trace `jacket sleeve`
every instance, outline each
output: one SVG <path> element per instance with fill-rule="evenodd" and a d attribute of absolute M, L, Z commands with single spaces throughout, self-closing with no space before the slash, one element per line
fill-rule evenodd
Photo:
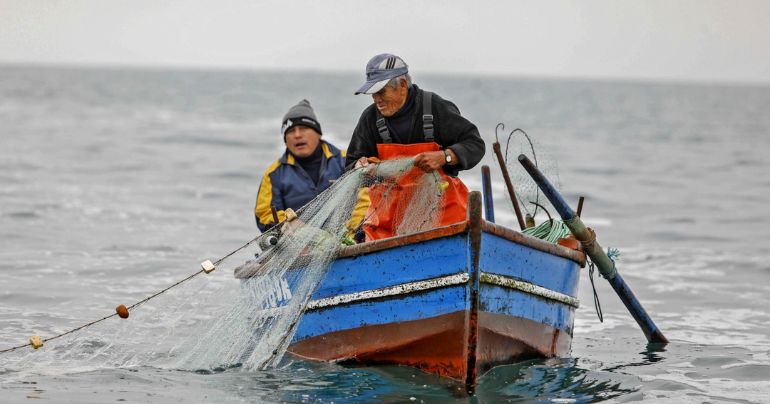
<path fill-rule="evenodd" d="M 485 143 L 475 125 L 460 114 L 459 110 L 453 102 L 442 99 L 438 99 L 435 103 L 436 110 L 440 114 L 437 118 L 437 131 L 438 135 L 442 140 L 442 145 L 452 149 L 458 157 L 458 165 L 452 166 L 455 176 L 457 171 L 471 169 L 480 162 L 485 153 Z"/>
<path fill-rule="evenodd" d="M 372 108 L 371 106 L 364 110 L 354 131 L 348 147 L 345 163 L 346 170 L 352 169 L 356 161 L 361 157 L 377 157 L 377 141 L 379 136 L 373 129 L 374 125 L 370 121 L 368 117 L 371 114 Z"/>
<path fill-rule="evenodd" d="M 255 215 L 256 223 L 260 231 L 264 232 L 275 225 L 272 214 L 271 206 L 275 206 L 278 211 L 279 220 L 283 220 L 285 217 L 282 195 L 280 188 L 273 183 L 270 176 L 275 170 L 280 163 L 276 161 L 265 173 L 261 181 L 256 201 L 255 210 Z"/>

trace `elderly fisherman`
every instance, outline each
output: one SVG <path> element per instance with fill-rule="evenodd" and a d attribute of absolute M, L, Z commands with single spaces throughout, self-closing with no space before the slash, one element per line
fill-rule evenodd
<path fill-rule="evenodd" d="M 455 104 L 434 93 L 421 89 L 411 81 L 407 64 L 400 57 L 390 54 L 380 54 L 372 58 L 366 65 L 366 81 L 354 94 L 370 94 L 375 102 L 364 110 L 352 135 L 346 160 L 347 168 L 366 166 L 372 157 L 384 160 L 413 157 L 415 167 L 425 172 L 437 171 L 446 185 L 441 199 L 441 216 L 437 224 L 445 225 L 465 220 L 468 190 L 456 176 L 459 171 L 472 168 L 481 160 L 485 152 L 485 145 L 475 125 L 461 115 Z M 370 187 L 369 195 L 371 202 L 363 228 L 367 241 L 393 236 L 397 227 L 399 189 L 405 197 L 405 189 L 417 185 L 412 181 L 406 180 L 399 183 L 398 189 L 390 189 L 387 195 L 383 184 Z"/>
<path fill-rule="evenodd" d="M 321 126 L 308 100 L 302 100 L 284 115 L 281 130 L 286 148 L 282 156 L 268 167 L 262 178 L 257 197 L 255 211 L 257 226 L 263 232 L 274 225 L 276 216 L 279 222 L 285 219 L 285 209 L 289 208 L 297 210 L 330 186 L 344 171 L 345 152 L 340 150 L 331 144 L 321 139 L 322 133 Z M 272 207 L 277 211 L 274 218 Z"/>

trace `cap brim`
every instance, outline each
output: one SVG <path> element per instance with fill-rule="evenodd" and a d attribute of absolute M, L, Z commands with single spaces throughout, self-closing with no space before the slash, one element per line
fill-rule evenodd
<path fill-rule="evenodd" d="M 385 79 L 385 80 L 374 82 L 367 82 L 362 86 L 354 93 L 355 95 L 364 94 L 373 94 L 381 90 L 391 79 Z"/>

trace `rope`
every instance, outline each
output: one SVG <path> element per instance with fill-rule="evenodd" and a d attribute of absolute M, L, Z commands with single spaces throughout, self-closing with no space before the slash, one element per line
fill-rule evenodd
<path fill-rule="evenodd" d="M 203 269 L 198 271 L 175 283 L 127 307 L 129 310 L 137 307 L 179 285 L 205 272 Z M 55 335 L 51 337 L 41 340 L 45 343 L 76 332 L 101 322 L 118 315 L 117 312 L 90 322 L 60 334 Z M 265 235 L 261 234 L 214 262 L 215 267 L 216 266 L 223 262 L 223 261 L 244 248 L 245 248 Z M 0 354 L 14 351 L 32 345 L 32 342 L 0 350 Z"/>
<path fill-rule="evenodd" d="M 600 322 L 603 322 L 603 315 L 598 295 L 595 288 L 593 276 L 595 267 L 593 261 L 589 261 L 589 277 L 592 287 L 593 291 L 595 308 Z M 616 270 L 615 265 L 616 259 L 619 259 L 620 255 L 620 251 L 616 248 L 608 247 L 606 255 L 612 261 L 613 265 L 613 274 Z M 595 239 L 595 233 L 590 229 L 592 235 L 591 244 Z M 599 274 L 604 277 L 601 273 Z"/>
<path fill-rule="evenodd" d="M 596 234 L 594 230 L 590 228 L 586 228 L 590 236 L 589 239 L 585 240 L 586 241 L 580 240 L 583 245 L 585 251 L 590 251 L 594 244 L 596 240 Z"/>
<path fill-rule="evenodd" d="M 569 229 L 562 221 L 556 220 L 549 220 L 551 221 L 546 221 L 537 226 L 529 228 L 523 230 L 522 233 L 553 243 L 555 243 L 561 238 L 567 237 L 571 233 Z"/>
<path fill-rule="evenodd" d="M 616 259 L 619 259 L 620 255 L 620 251 L 616 248 L 608 247 L 607 254 L 608 258 L 610 258 L 613 262 L 613 270 L 614 268 Z"/>
<path fill-rule="evenodd" d="M 603 314 L 601 306 L 597 292 L 595 287 L 593 275 L 594 274 L 595 266 L 593 262 L 589 260 L 589 277 L 591 284 L 593 292 L 594 303 L 596 312 L 599 319 L 602 324 L 603 322 Z"/>

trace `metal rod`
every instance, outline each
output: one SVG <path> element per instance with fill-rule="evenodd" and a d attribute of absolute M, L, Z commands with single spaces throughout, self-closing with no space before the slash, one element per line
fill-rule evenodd
<path fill-rule="evenodd" d="M 520 230 L 524 230 L 526 226 L 525 222 L 518 203 L 514 189 L 510 179 L 508 171 L 505 165 L 505 161 L 503 156 L 501 150 L 499 142 L 493 142 L 493 150 L 496 156 L 499 163 L 500 167 L 508 192 L 513 205 L 514 209 L 520 228 Z"/>
<path fill-rule="evenodd" d="M 482 165 L 482 183 L 483 195 L 485 218 L 488 222 L 495 223 L 494 213 L 493 198 L 491 186 L 491 181 L 490 168 L 486 165 Z"/>
<path fill-rule="evenodd" d="M 595 233 L 584 225 L 580 217 L 575 214 L 563 198 L 548 180 L 524 154 L 518 156 L 519 161 L 537 184 L 558 212 L 575 237 L 582 243 L 585 251 L 597 267 L 604 278 L 607 279 L 619 297 L 641 328 L 649 342 L 660 343 L 668 343 L 667 339 L 649 316 L 628 285 L 616 270 L 615 263 L 610 259 L 596 240 Z"/>
<path fill-rule="evenodd" d="M 271 211 L 273 219 L 276 224 L 280 221 L 278 216 L 276 207 L 275 206 L 271 206 Z"/>
<path fill-rule="evenodd" d="M 584 197 L 580 195 L 579 200 L 576 214 L 580 217 L 581 215 L 584 201 Z"/>

